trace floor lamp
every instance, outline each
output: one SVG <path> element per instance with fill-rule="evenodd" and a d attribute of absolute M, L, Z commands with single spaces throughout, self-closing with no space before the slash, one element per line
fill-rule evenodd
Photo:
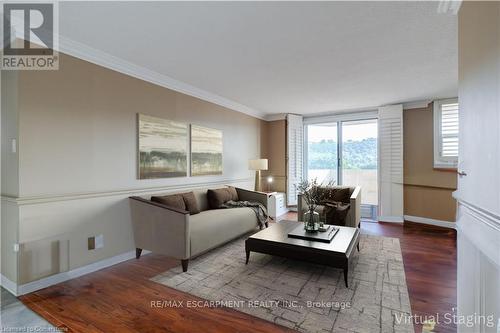
<path fill-rule="evenodd" d="M 256 171 L 255 180 L 255 191 L 261 191 L 261 170 L 267 170 L 268 168 L 268 160 L 266 159 L 251 159 L 253 160 L 249 160 L 249 170 L 254 170 Z"/>

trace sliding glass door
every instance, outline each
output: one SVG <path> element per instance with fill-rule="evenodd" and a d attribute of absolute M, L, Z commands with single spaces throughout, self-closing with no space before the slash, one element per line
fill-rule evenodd
<path fill-rule="evenodd" d="M 376 119 L 365 119 L 361 120 L 346 120 L 324 123 L 305 125 L 305 142 L 306 146 L 305 155 L 305 170 L 308 180 L 316 179 L 321 183 L 326 183 L 333 180 L 336 185 L 361 186 L 362 217 L 375 219 L 378 202 L 378 169 L 377 138 L 378 128 Z"/>
<path fill-rule="evenodd" d="M 342 122 L 342 128 L 341 132 L 342 142 L 341 146 L 342 174 L 341 176 L 342 184 L 361 186 L 361 203 L 367 205 L 378 205 L 377 168 L 378 157 L 377 154 L 377 120 L 371 119 L 372 120 L 350 121 Z"/>
<path fill-rule="evenodd" d="M 306 128 L 306 142 L 307 146 L 306 153 L 306 162 L 307 178 L 310 180 L 316 179 L 320 183 L 327 183 L 331 181 L 335 182 L 335 184 L 339 184 L 338 177 L 339 176 L 338 169 L 338 136 L 337 123 L 333 123 L 329 124 L 308 125 Z"/>

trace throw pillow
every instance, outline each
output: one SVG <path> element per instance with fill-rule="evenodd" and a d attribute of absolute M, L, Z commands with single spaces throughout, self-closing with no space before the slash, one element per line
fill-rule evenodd
<path fill-rule="evenodd" d="M 186 210 L 186 206 L 182 195 L 178 194 L 171 194 L 173 195 L 159 196 L 153 196 L 151 197 L 151 201 L 163 204 L 167 206 L 183 210 Z"/>
<path fill-rule="evenodd" d="M 325 223 L 334 225 L 345 226 L 346 221 L 346 217 L 350 208 L 350 204 L 345 204 L 341 202 L 332 203 L 334 202 L 329 202 L 325 204 L 324 212 L 325 218 Z"/>
<path fill-rule="evenodd" d="M 230 200 L 235 201 L 239 201 L 238 193 L 237 192 L 235 187 L 231 186 L 230 186 L 227 188 L 230 194 L 231 198 Z"/>
<path fill-rule="evenodd" d="M 231 200 L 238 201 L 238 197 L 236 191 L 233 186 L 233 189 L 227 188 L 213 189 L 209 189 L 207 192 L 207 196 L 208 202 L 210 209 L 217 209 L 221 207 L 224 203 Z"/>
<path fill-rule="evenodd" d="M 188 210 L 192 216 L 193 215 L 200 213 L 200 210 L 197 203 L 196 197 L 195 197 L 193 192 L 186 192 L 188 193 L 183 193 L 181 194 L 185 204 L 186 210 Z"/>
<path fill-rule="evenodd" d="M 328 201 L 335 202 L 349 203 L 350 201 L 350 197 L 351 193 L 350 192 L 350 188 L 332 188 L 329 195 Z"/>

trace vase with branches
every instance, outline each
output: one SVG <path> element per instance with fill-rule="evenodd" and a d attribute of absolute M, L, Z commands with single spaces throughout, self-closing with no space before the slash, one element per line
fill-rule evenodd
<path fill-rule="evenodd" d="M 324 201 L 326 192 L 323 187 L 330 187 L 334 185 L 334 181 L 331 181 L 326 184 L 319 184 L 316 178 L 309 180 L 302 180 L 297 186 L 297 190 L 302 196 L 305 202 L 308 207 L 308 213 L 306 218 L 304 222 L 304 227 L 306 231 L 314 232 L 319 230 L 319 214 L 315 211 L 316 207 Z"/>

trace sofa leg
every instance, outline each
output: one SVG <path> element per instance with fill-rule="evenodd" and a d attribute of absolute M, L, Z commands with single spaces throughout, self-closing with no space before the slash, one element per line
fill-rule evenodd
<path fill-rule="evenodd" d="M 265 223 L 265 227 L 268 228 L 269 224 L 270 223 L 266 221 Z"/>
<path fill-rule="evenodd" d="M 142 249 L 140 248 L 136 248 L 136 259 L 139 259 L 141 255 L 142 251 Z"/>
<path fill-rule="evenodd" d="M 181 261 L 183 272 L 185 272 L 189 269 L 188 268 L 189 259 L 185 259 L 181 260 Z"/>

